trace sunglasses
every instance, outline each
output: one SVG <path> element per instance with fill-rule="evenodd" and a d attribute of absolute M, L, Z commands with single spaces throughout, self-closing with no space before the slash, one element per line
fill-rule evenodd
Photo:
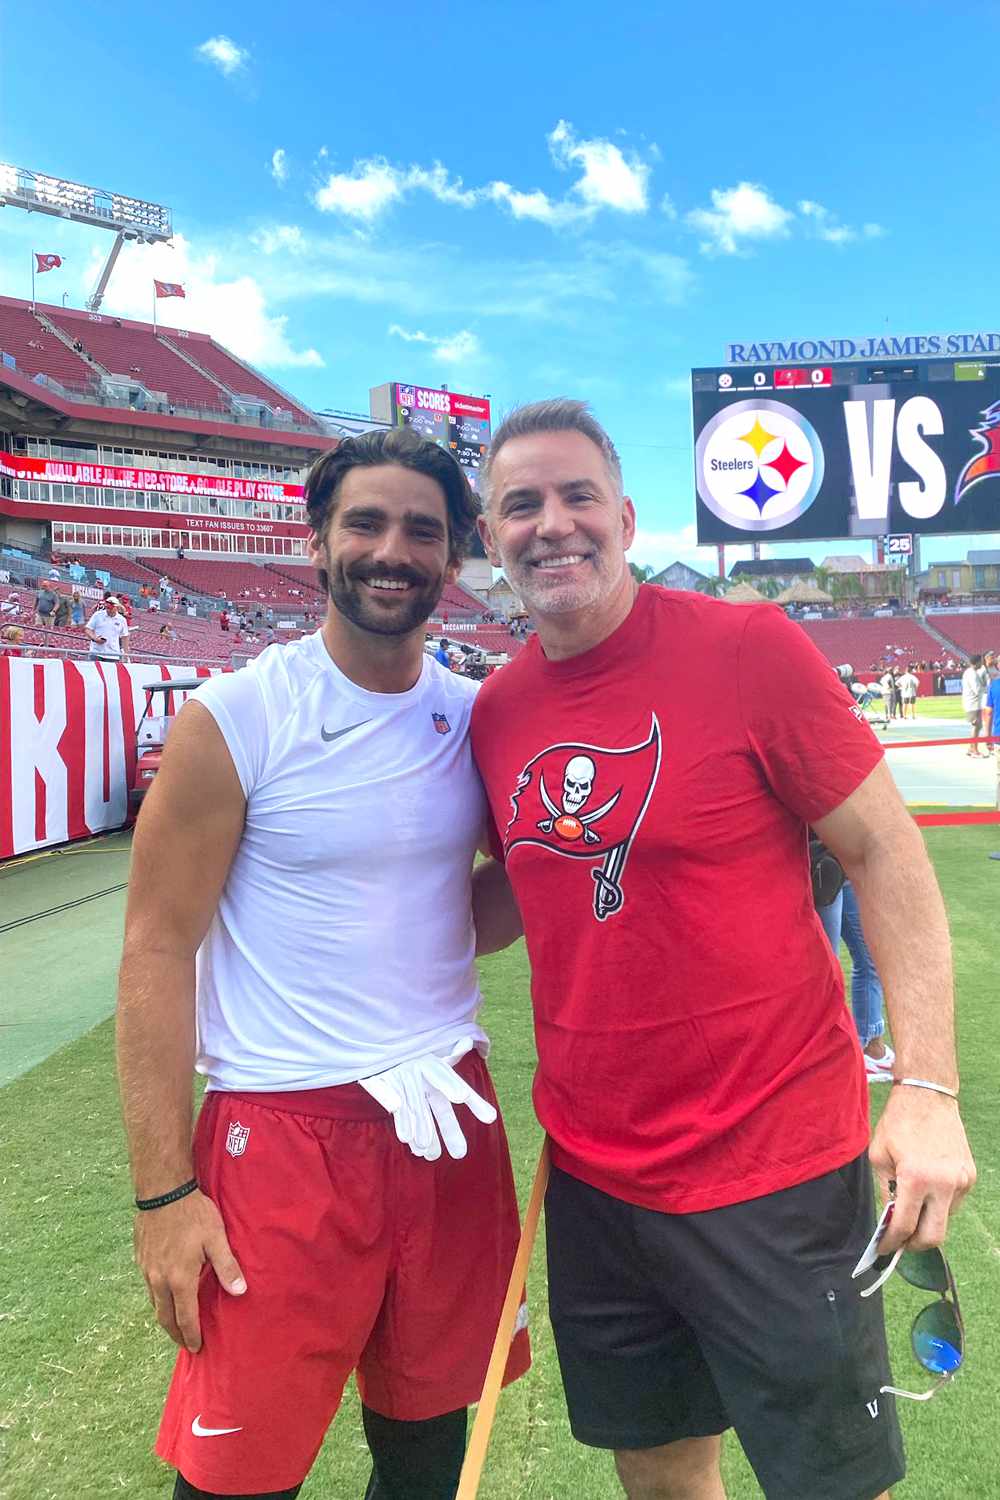
<path fill-rule="evenodd" d="M 916 1393 L 892 1386 L 881 1387 L 881 1392 L 917 1401 L 928 1401 L 954 1376 L 964 1360 L 964 1329 L 954 1277 L 943 1253 L 937 1248 L 921 1251 L 898 1250 L 891 1256 L 878 1256 L 877 1247 L 891 1219 L 894 1203 L 889 1199 L 870 1242 L 852 1274 L 855 1279 L 869 1270 L 877 1271 L 876 1280 L 859 1294 L 868 1298 L 881 1288 L 895 1270 L 910 1284 L 920 1289 L 938 1293 L 937 1299 L 918 1313 L 911 1327 L 911 1346 L 918 1363 L 938 1380 L 930 1390 Z"/>

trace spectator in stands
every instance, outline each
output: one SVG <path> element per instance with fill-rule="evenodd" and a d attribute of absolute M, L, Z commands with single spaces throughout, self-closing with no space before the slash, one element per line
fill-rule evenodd
<path fill-rule="evenodd" d="M 445 667 L 450 669 L 451 664 L 448 652 L 449 643 L 446 637 L 441 637 L 436 650 L 433 655 L 435 660 Z"/>
<path fill-rule="evenodd" d="M 169 622 L 165 622 L 160 628 L 159 635 L 162 640 L 169 643 L 176 640 L 176 631 Z"/>
<path fill-rule="evenodd" d="M 275 618 L 273 607 L 272 609 L 269 605 L 265 613 L 265 619 L 268 626 L 273 626 Z"/>
<path fill-rule="evenodd" d="M 906 671 L 898 676 L 897 683 L 901 708 L 901 717 L 905 719 L 916 719 L 915 707 L 919 689 L 919 680 L 916 675 L 916 668 L 912 663 Z"/>
<path fill-rule="evenodd" d="M 147 600 L 147 612 L 159 612 L 160 606 L 158 597 L 151 592 L 150 593 Z"/>
<path fill-rule="evenodd" d="M 44 628 L 48 628 L 52 625 L 54 613 L 58 603 L 58 595 L 48 580 L 40 585 L 36 595 L 35 608 L 35 625 Z"/>
<path fill-rule="evenodd" d="M 7 655 L 22 656 L 21 648 L 24 638 L 24 630 L 21 626 L 7 624 L 0 627 L 0 642 L 4 647 Z"/>
<path fill-rule="evenodd" d="M 971 735 L 970 746 L 966 753 L 972 758 L 989 756 L 989 749 L 979 750 L 979 739 L 983 730 L 983 716 L 987 701 L 989 679 L 980 654 L 974 654 L 962 676 L 962 705 L 965 716 L 971 727 Z"/>
<path fill-rule="evenodd" d="M 8 624 L 17 618 L 21 612 L 20 598 L 17 593 L 11 592 L 0 604 L 0 618 L 4 624 Z"/>
<path fill-rule="evenodd" d="M 71 598 L 68 594 L 60 593 L 53 617 L 53 623 L 56 628 L 66 628 L 70 623 L 72 608 Z"/>
<path fill-rule="evenodd" d="M 103 606 L 93 613 L 85 628 L 85 632 L 91 643 L 89 653 L 91 659 L 129 660 L 129 630 L 117 597 L 111 594 L 105 601 Z"/>
<path fill-rule="evenodd" d="M 219 619 L 220 629 L 224 632 L 228 633 L 230 629 L 230 618 L 227 611 L 223 610 L 220 614 Z"/>
<path fill-rule="evenodd" d="M 71 624 L 77 627 L 82 626 L 85 622 L 85 610 L 82 598 L 78 590 L 73 592 L 71 606 Z"/>

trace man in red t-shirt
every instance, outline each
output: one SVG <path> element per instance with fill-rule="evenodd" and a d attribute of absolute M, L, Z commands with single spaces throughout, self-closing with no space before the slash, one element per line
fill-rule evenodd
<path fill-rule="evenodd" d="M 481 689 L 473 715 L 473 744 L 494 820 L 493 921 L 509 941 L 523 927 L 531 963 L 538 1060 L 534 1099 L 554 1164 L 546 1206 L 552 1317 L 573 1429 L 581 1441 L 612 1449 L 628 1495 L 718 1500 L 720 1432 L 734 1425 L 766 1495 L 789 1500 L 872 1500 L 904 1473 L 879 1297 L 862 1300 L 852 1274 L 874 1221 L 865 1075 L 839 972 L 813 908 L 806 844 L 811 824 L 851 877 L 885 986 L 899 1074 L 870 1150 L 879 1177 L 899 1184 L 885 1249 L 937 1245 L 975 1172 L 957 1109 L 948 938 L 943 906 L 919 833 L 900 801 L 877 742 L 846 690 L 800 629 L 772 605 L 738 606 L 634 583 L 624 558 L 636 525 L 613 444 L 580 402 L 554 401 L 515 411 L 493 438 L 482 540 L 531 614 L 538 636 Z M 732 685 L 727 695 L 704 692 L 705 675 Z"/>

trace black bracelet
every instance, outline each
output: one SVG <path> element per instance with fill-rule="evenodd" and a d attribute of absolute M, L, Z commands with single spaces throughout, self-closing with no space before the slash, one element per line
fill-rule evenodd
<path fill-rule="evenodd" d="M 197 1190 L 198 1186 L 197 1179 L 193 1178 L 166 1194 L 146 1199 L 135 1198 L 135 1207 L 141 1211 L 149 1211 L 165 1206 L 182 1198 Z"/>

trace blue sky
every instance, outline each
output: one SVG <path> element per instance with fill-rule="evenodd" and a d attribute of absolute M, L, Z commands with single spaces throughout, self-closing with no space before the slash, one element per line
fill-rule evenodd
<path fill-rule="evenodd" d="M 185 282 L 189 300 L 160 303 L 161 320 L 212 332 L 313 406 L 366 411 L 368 388 L 391 378 L 491 395 L 495 410 L 555 393 L 586 397 L 617 442 L 641 526 L 633 557 L 660 566 L 678 556 L 713 572 L 714 549 L 695 549 L 688 370 L 723 362 L 727 341 L 995 327 L 997 105 L 975 74 L 976 58 L 996 55 L 1000 16 L 994 4 L 841 0 L 837 6 L 647 3 L 452 4 L 405 7 L 176 3 L 168 10 L 52 0 L 43 8 L 8 8 L 0 76 L 0 159 L 169 204 L 177 236 L 175 248 L 126 248 L 103 310 L 149 318 L 151 276 Z M 39 282 L 38 297 L 83 305 L 109 241 L 97 232 L 8 210 L 0 218 L 0 292 L 28 296 L 30 248 L 65 253 L 67 266 Z M 976 538 L 925 542 L 924 559 L 962 556 Z M 773 548 L 823 557 L 836 546 Z"/>

